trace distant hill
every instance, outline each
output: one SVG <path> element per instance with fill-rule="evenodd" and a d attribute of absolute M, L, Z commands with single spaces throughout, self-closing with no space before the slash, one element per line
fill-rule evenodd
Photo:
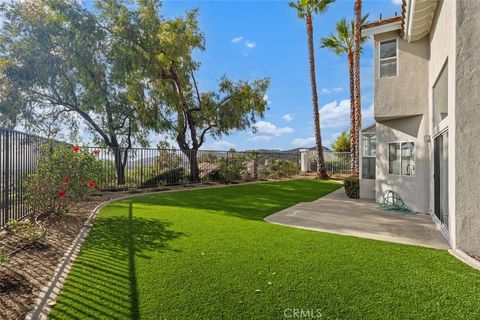
<path fill-rule="evenodd" d="M 300 151 L 301 149 L 316 150 L 316 147 L 305 148 L 303 147 L 301 148 L 296 148 L 287 150 L 273 149 L 257 149 L 256 151 L 260 152 L 271 153 L 296 153 Z M 332 151 L 332 150 L 324 146 L 323 149 L 325 151 Z"/>

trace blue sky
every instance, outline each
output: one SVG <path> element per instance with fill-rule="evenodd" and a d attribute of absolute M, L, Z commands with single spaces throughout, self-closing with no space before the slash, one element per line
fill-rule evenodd
<path fill-rule="evenodd" d="M 314 145 L 310 83 L 308 69 L 305 23 L 296 17 L 296 12 L 288 6 L 288 1 L 165 1 L 163 10 L 166 17 L 180 16 L 188 9 L 199 8 L 200 26 L 206 37 L 206 50 L 196 56 L 202 64 L 198 76 L 201 88 L 208 90 L 213 89 L 221 76 L 225 74 L 234 79 L 253 79 L 259 77 L 270 77 L 271 84 L 268 94 L 269 108 L 263 121 L 257 124 L 258 131 L 255 135 L 250 132 L 236 132 L 219 140 L 209 139 L 203 149 L 228 149 L 232 147 L 238 150 L 263 148 L 284 150 L 296 147 L 309 147 Z M 349 100 L 347 64 L 346 57 L 338 57 L 328 50 L 320 48 L 320 38 L 334 31 L 336 21 L 343 17 L 349 18 L 353 16 L 353 0 L 337 0 L 324 15 L 317 16 L 314 21 L 314 35 L 320 112 L 324 145 L 329 147 L 339 133 L 349 127 Z M 362 56 L 362 111 L 364 115 L 363 125 L 372 124 L 373 84 L 373 54 L 372 45 L 369 40 Z M 386 18 L 402 11 L 398 0 L 364 0 L 363 5 L 364 13 L 370 13 L 370 21 L 378 19 L 381 13 Z"/>
<path fill-rule="evenodd" d="M 298 147 L 314 147 L 313 121 L 305 26 L 305 22 L 297 18 L 296 12 L 288 6 L 288 1 L 271 0 L 257 1 L 252 0 L 232 1 L 209 1 L 166 0 L 163 6 L 163 14 L 169 18 L 182 15 L 188 10 L 199 8 L 200 27 L 206 38 L 206 51 L 196 53 L 196 58 L 202 63 L 197 77 L 200 88 L 204 90 L 214 90 L 221 76 L 225 74 L 234 79 L 252 80 L 259 77 L 270 77 L 271 83 L 267 96 L 269 109 L 266 113 L 265 118 L 257 123 L 257 133 L 253 134 L 251 130 L 244 132 L 235 132 L 218 140 L 208 139 L 203 149 L 226 150 L 233 148 L 237 150 L 254 149 L 279 149 L 286 150 Z M 320 48 L 320 38 L 326 36 L 335 29 L 335 24 L 341 17 L 352 18 L 354 0 L 338 0 L 331 5 L 326 13 L 315 17 L 314 22 L 314 39 L 322 135 L 324 145 L 329 147 L 338 135 L 349 127 L 349 84 L 346 56 L 338 57 L 327 49 Z M 373 53 L 371 40 L 365 46 L 361 61 L 362 71 L 362 103 L 363 125 L 372 124 L 373 102 Z M 370 13 L 369 21 L 377 20 L 381 13 L 384 18 L 401 12 L 401 0 L 363 0 L 363 13 Z M 153 147 L 166 137 L 151 134 L 150 141 Z M 88 8 L 93 0 L 82 0 Z M 90 140 L 86 136 L 82 135 L 82 140 Z"/>

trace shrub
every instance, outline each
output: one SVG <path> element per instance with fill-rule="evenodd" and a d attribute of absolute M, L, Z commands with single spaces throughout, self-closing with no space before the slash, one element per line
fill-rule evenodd
<path fill-rule="evenodd" d="M 300 173 L 300 168 L 298 164 L 292 161 L 286 160 L 275 160 L 271 159 L 268 163 L 269 167 L 269 175 L 270 177 L 279 178 L 286 178 L 294 176 Z"/>
<path fill-rule="evenodd" d="M 102 165 L 95 155 L 90 153 L 87 149 L 83 149 L 77 146 L 71 146 L 64 144 L 46 144 L 42 148 L 37 166 L 34 173 L 27 177 L 25 201 L 32 209 L 34 215 L 55 214 L 59 214 L 67 212 L 71 207 L 80 201 L 85 199 L 91 192 L 98 188 L 97 185 L 102 177 Z"/>
<path fill-rule="evenodd" d="M 219 168 L 220 178 L 226 182 L 229 183 L 242 179 L 242 177 L 246 171 L 245 169 L 244 162 L 245 160 L 243 156 L 234 154 L 232 157 L 220 160 L 220 164 Z"/>
<path fill-rule="evenodd" d="M 222 179 L 221 176 L 220 169 L 214 169 L 206 173 L 205 173 L 202 179 L 202 182 L 206 182 L 219 181 Z"/>
<path fill-rule="evenodd" d="M 347 197 L 357 199 L 359 198 L 359 178 L 356 176 L 350 176 L 346 178 L 345 177 L 344 186 Z"/>
<path fill-rule="evenodd" d="M 182 168 L 176 168 L 174 169 L 168 170 L 144 182 L 141 186 L 141 188 L 154 187 L 156 187 L 161 183 L 165 185 L 170 185 L 179 184 L 184 180 L 185 176 L 185 170 Z"/>

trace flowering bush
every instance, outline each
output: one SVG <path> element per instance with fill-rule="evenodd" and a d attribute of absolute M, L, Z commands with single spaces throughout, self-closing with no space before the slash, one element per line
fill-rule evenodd
<path fill-rule="evenodd" d="M 67 212 L 71 207 L 80 201 L 85 199 L 91 192 L 98 188 L 97 183 L 102 179 L 102 164 L 97 158 L 95 154 L 90 153 L 87 149 L 83 149 L 78 146 L 70 146 L 63 144 L 48 144 L 43 146 L 38 164 L 34 173 L 27 178 L 26 194 L 25 199 L 31 208 L 35 215 L 52 214 L 58 214 Z"/>

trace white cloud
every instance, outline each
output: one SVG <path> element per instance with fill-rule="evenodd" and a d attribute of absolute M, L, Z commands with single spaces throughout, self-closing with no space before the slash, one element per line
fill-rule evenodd
<path fill-rule="evenodd" d="M 362 109 L 362 120 L 363 126 L 367 126 L 372 124 L 375 122 L 374 119 L 374 105 L 372 104 L 366 109 Z"/>
<path fill-rule="evenodd" d="M 252 41 L 248 40 L 244 40 L 246 41 L 244 43 L 246 47 L 252 49 L 256 47 L 256 43 Z"/>
<path fill-rule="evenodd" d="M 212 146 L 213 148 L 223 150 L 230 149 L 236 146 L 232 143 L 224 140 L 220 140 L 213 143 Z"/>
<path fill-rule="evenodd" d="M 392 4 L 397 5 L 402 5 L 402 0 L 392 0 Z"/>
<path fill-rule="evenodd" d="M 343 91 L 344 89 L 341 87 L 336 87 L 334 88 L 322 88 L 320 92 L 320 94 L 325 94 L 338 93 Z"/>
<path fill-rule="evenodd" d="M 231 40 L 232 43 L 237 43 L 243 40 L 243 37 L 241 36 L 233 38 Z"/>
<path fill-rule="evenodd" d="M 289 114 L 285 114 L 282 118 L 284 120 L 288 122 L 292 121 L 293 119 L 293 115 Z"/>
<path fill-rule="evenodd" d="M 235 37 L 230 40 L 233 44 L 242 46 L 241 47 L 241 54 L 245 56 L 248 56 L 249 52 L 255 48 L 256 47 L 256 43 L 253 41 L 245 38 L 241 36 L 237 36 L 239 37 Z"/>
<path fill-rule="evenodd" d="M 292 140 L 291 144 L 295 147 L 310 147 L 315 144 L 315 138 L 313 137 L 309 137 L 307 138 L 297 138 Z"/>
<path fill-rule="evenodd" d="M 321 123 L 321 128 L 332 127 L 345 126 L 349 126 L 350 122 L 350 100 L 343 100 L 338 103 L 335 101 L 329 103 L 321 107 L 319 111 L 320 115 Z"/>
<path fill-rule="evenodd" d="M 253 137 L 246 139 L 249 141 L 260 142 L 269 141 L 273 139 L 273 137 L 272 136 L 262 135 L 254 135 Z"/>
<path fill-rule="evenodd" d="M 266 100 L 267 104 L 270 104 L 271 103 L 271 99 L 270 101 L 268 94 L 265 94 L 263 98 L 265 102 Z"/>
<path fill-rule="evenodd" d="M 283 134 L 291 133 L 295 130 L 289 127 L 284 127 L 282 128 L 278 127 L 271 123 L 266 121 L 259 121 L 255 124 L 255 128 L 256 128 L 258 133 L 265 135 L 268 135 L 279 136 Z"/>

